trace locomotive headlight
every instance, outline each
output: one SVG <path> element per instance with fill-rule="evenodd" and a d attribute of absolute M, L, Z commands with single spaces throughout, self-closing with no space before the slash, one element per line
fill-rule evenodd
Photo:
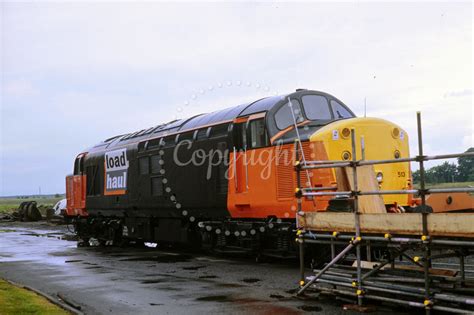
<path fill-rule="evenodd" d="M 342 154 L 342 160 L 346 161 L 351 159 L 351 153 L 347 151 L 344 151 Z"/>
<path fill-rule="evenodd" d="M 376 178 L 379 183 L 381 183 L 383 180 L 383 174 L 382 172 L 378 172 L 376 175 Z"/>
<path fill-rule="evenodd" d="M 350 136 L 351 132 L 349 128 L 344 128 L 343 130 L 342 128 L 341 135 L 344 139 L 346 139 Z"/>
<path fill-rule="evenodd" d="M 394 139 L 398 139 L 400 136 L 400 129 L 396 127 L 392 129 L 392 136 Z"/>

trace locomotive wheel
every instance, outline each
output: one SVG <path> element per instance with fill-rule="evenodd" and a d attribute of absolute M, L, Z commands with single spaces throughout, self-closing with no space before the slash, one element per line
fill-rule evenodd
<path fill-rule="evenodd" d="M 255 262 L 261 264 L 259 263 L 264 263 L 268 261 L 268 257 L 264 255 L 261 253 L 257 253 L 255 258 Z"/>
<path fill-rule="evenodd" d="M 79 239 L 77 243 L 77 247 L 88 247 L 90 246 L 89 241 L 89 239 Z"/>
<path fill-rule="evenodd" d="M 188 243 L 192 251 L 193 250 L 199 250 L 202 248 L 203 242 L 201 232 L 193 228 L 192 228 L 188 230 L 188 238 L 189 242 Z"/>

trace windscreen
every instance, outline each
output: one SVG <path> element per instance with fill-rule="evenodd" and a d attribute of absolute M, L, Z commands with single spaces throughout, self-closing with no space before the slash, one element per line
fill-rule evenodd
<path fill-rule="evenodd" d="M 304 110 L 308 119 L 311 120 L 331 120 L 332 118 L 331 112 L 328 101 L 325 96 L 319 95 L 306 95 L 302 97 Z"/>

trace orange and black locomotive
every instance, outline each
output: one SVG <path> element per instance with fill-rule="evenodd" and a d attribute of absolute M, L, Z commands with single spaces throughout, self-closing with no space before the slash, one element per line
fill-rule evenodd
<path fill-rule="evenodd" d="M 291 252 L 296 210 L 295 140 L 301 141 L 299 159 L 316 160 L 351 160 L 350 130 L 355 128 L 358 137 L 363 137 L 367 148 L 364 154 L 367 159 L 387 159 L 408 157 L 408 134 L 398 126 L 385 120 L 372 118 L 357 118 L 345 104 L 333 96 L 322 92 L 307 90 L 299 90 L 286 95 L 269 97 L 211 113 L 171 122 L 135 132 L 110 138 L 80 153 L 74 162 L 74 173 L 66 178 L 67 194 L 67 217 L 75 223 L 76 231 L 84 242 L 93 237 L 104 242 L 119 242 L 129 240 L 137 242 L 182 243 L 205 245 L 224 250 L 228 247 L 260 251 L 264 248 L 282 254 Z M 380 189 L 395 190 L 411 188 L 411 176 L 408 162 L 376 166 L 374 172 Z M 335 171 L 331 169 L 320 169 L 306 172 L 303 177 L 306 184 L 324 190 L 334 190 L 338 185 Z M 338 196 L 306 198 L 302 206 L 303 211 L 331 211 L 332 200 Z M 405 195 L 388 195 L 383 197 L 387 209 L 410 206 L 412 197 Z"/>

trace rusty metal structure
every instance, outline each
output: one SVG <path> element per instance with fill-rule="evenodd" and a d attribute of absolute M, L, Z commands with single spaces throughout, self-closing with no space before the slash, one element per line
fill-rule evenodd
<path fill-rule="evenodd" d="M 429 315 L 433 310 L 455 313 L 474 313 L 474 271 L 467 268 L 466 260 L 474 254 L 474 212 L 452 213 L 430 213 L 426 210 L 419 213 L 406 213 L 364 214 L 359 211 L 359 197 L 370 195 L 399 194 L 418 194 L 421 199 L 421 209 L 425 209 L 427 195 L 465 192 L 470 193 L 474 192 L 474 188 L 458 188 L 426 189 L 424 162 L 431 160 L 455 158 L 463 156 L 474 156 L 474 153 L 467 153 L 425 156 L 423 150 L 421 115 L 418 111 L 417 116 L 418 142 L 418 155 L 414 157 L 385 160 L 365 160 L 362 145 L 362 158 L 357 160 L 355 130 L 351 129 L 352 161 L 309 161 L 296 159 L 295 167 L 297 182 L 297 220 L 300 263 L 300 285 L 297 295 L 301 295 L 314 290 L 321 292 L 353 298 L 361 308 L 371 300 L 422 309 Z M 357 170 L 360 166 L 393 163 L 418 162 L 420 171 L 420 188 L 408 190 L 372 191 L 359 191 Z M 353 186 L 351 191 L 330 191 L 319 188 L 303 187 L 301 178 L 302 172 L 309 169 L 332 168 L 337 169 L 343 167 L 352 168 L 353 178 Z M 317 196 L 344 196 L 354 199 L 352 213 L 334 213 L 302 212 L 302 200 Z M 331 247 L 331 260 L 309 276 L 305 276 L 305 250 L 313 244 L 323 244 Z M 355 253 L 355 259 L 352 265 L 343 264 L 344 258 Z M 375 248 L 384 255 L 375 262 L 371 261 Z M 298 158 L 300 146 L 296 142 L 295 149 Z"/>

